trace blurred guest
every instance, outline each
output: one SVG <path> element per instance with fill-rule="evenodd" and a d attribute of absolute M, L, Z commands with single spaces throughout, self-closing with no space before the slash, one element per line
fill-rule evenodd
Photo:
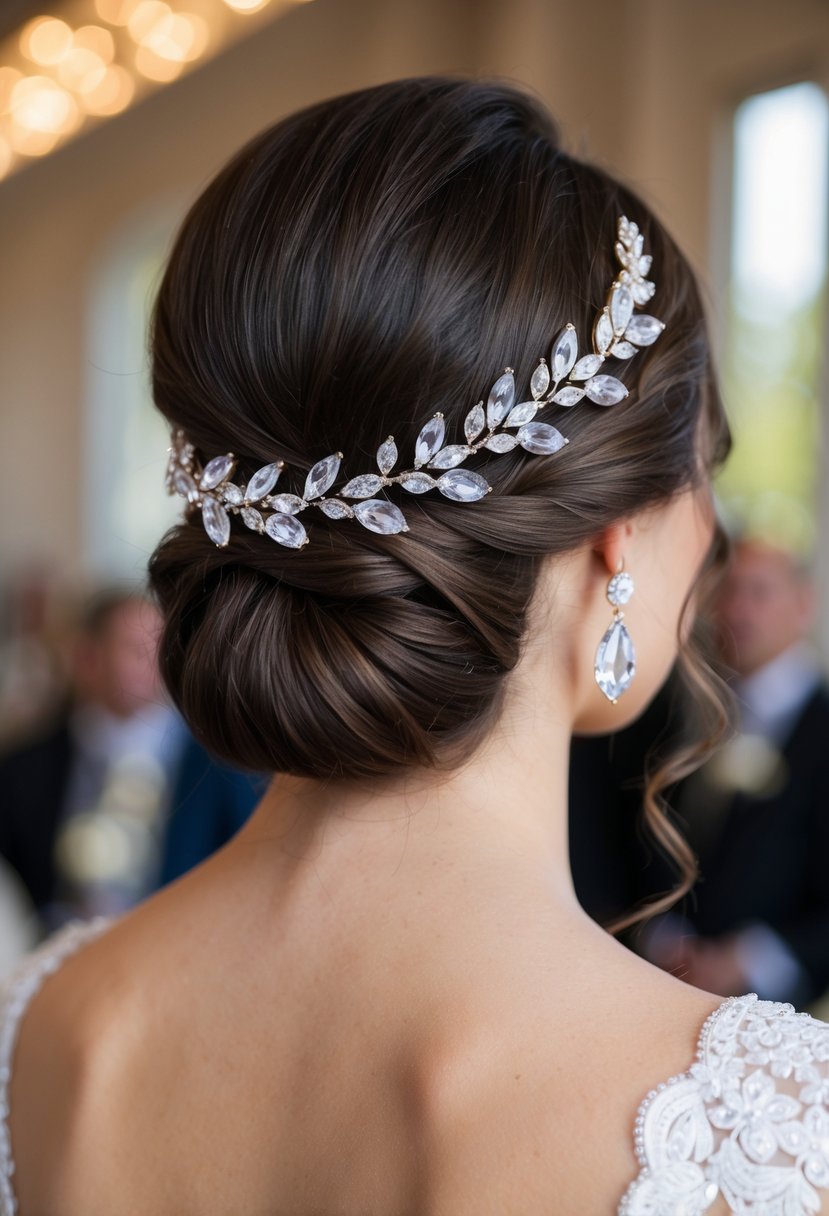
<path fill-rule="evenodd" d="M 134 905 L 162 883 L 177 877 L 226 841 L 246 819 L 265 787 L 259 780 L 214 763 L 192 737 L 163 689 L 156 661 L 161 619 L 151 602 L 129 591 L 115 589 L 101 592 L 85 609 L 71 657 L 74 694 L 67 712 L 55 724 L 0 760 L 0 785 L 4 799 L 0 817 L 0 851 L 19 874 L 48 930 L 72 918 L 114 913 Z"/>
<path fill-rule="evenodd" d="M 59 710 L 66 694 L 66 675 L 53 608 L 55 600 L 51 578 L 45 569 L 33 566 L 19 572 L 4 585 L 0 599 L 0 749 L 5 751 L 44 727 L 46 722 Z"/>
<path fill-rule="evenodd" d="M 648 956 L 702 988 L 727 995 L 752 989 L 765 998 L 805 1003 L 829 988 L 829 696 L 816 655 L 807 641 L 814 614 L 814 589 L 808 571 L 786 551 L 748 539 L 738 543 L 716 607 L 724 657 L 733 671 L 740 716 L 738 733 L 708 764 L 684 784 L 675 801 L 700 864 L 701 879 L 684 917 L 670 916 L 656 923 L 645 939 Z"/>

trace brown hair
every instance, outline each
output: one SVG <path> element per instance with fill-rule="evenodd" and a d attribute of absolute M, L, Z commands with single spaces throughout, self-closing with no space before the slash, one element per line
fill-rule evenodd
<path fill-rule="evenodd" d="M 221 550 L 206 536 L 198 511 L 164 536 L 149 563 L 150 583 L 167 621 L 160 653 L 165 684 L 198 738 L 210 751 L 239 766 L 325 778 L 391 775 L 411 766 L 452 767 L 476 750 L 499 716 L 507 675 L 519 660 L 530 602 L 543 561 L 586 543 L 613 521 L 670 498 L 697 477 L 699 419 L 704 411 L 716 459 L 727 445 L 727 430 L 713 376 L 699 291 L 685 258 L 642 200 L 608 174 L 563 152 L 551 117 L 537 100 L 504 83 L 431 77 L 391 82 L 312 105 L 269 128 L 239 152 L 197 200 L 179 232 L 158 296 L 152 325 L 152 373 L 155 402 L 168 420 L 183 427 L 202 461 L 229 450 L 239 456 L 238 482 L 278 456 L 286 462 L 279 489 L 300 493 L 309 466 L 332 451 L 344 450 L 343 477 L 371 469 L 378 443 L 392 432 L 402 453 L 412 453 L 419 428 L 440 409 L 456 442 L 466 413 L 507 364 L 517 369 L 519 401 L 528 396 L 528 375 L 568 320 L 584 341 L 617 270 L 613 244 L 619 214 L 638 222 L 654 260 L 655 311 L 667 326 L 654 348 L 612 368 L 631 390 L 623 405 L 604 410 L 585 402 L 565 415 L 569 447 L 556 457 L 478 454 L 463 465 L 483 470 L 494 492 L 474 505 L 384 491 L 404 508 L 411 531 L 388 537 L 314 511 L 310 544 L 299 553 L 234 523 L 229 545 Z"/>

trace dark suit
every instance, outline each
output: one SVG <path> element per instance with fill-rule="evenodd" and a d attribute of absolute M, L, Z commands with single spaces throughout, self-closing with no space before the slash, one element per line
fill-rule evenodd
<path fill-rule="evenodd" d="M 671 793 L 674 818 L 699 857 L 701 877 L 690 896 L 675 907 L 702 937 L 719 937 L 753 921 L 770 925 L 788 946 L 805 972 L 805 982 L 793 996 L 802 1004 L 829 989 L 829 692 L 822 686 L 811 695 L 797 717 L 782 748 L 781 781 L 765 794 L 716 794 L 704 769 Z M 668 686 L 639 721 L 613 738 L 574 740 L 571 758 L 571 854 L 576 891 L 587 911 L 602 922 L 675 885 L 676 872 L 641 832 L 641 795 L 646 753 L 658 736 L 670 735 L 677 710 Z M 640 938 L 635 929 L 628 940 L 635 946 Z"/>
<path fill-rule="evenodd" d="M 711 786 L 704 769 L 686 782 L 676 802 L 699 860 L 702 876 L 695 892 L 695 905 L 686 912 L 699 935 L 714 937 L 739 929 L 745 922 L 760 921 L 772 927 L 786 943 L 809 976 L 809 990 L 799 994 L 801 1000 L 812 1000 L 829 988 L 829 692 L 821 686 L 812 694 L 800 712 L 782 748 L 778 779 L 767 792 L 723 794 Z M 720 798 L 719 814 L 715 808 L 713 829 L 702 803 Z"/>
<path fill-rule="evenodd" d="M 72 762 L 73 745 L 68 716 L 62 715 L 49 729 L 0 760 L 0 852 L 20 875 L 37 909 L 46 908 L 56 896 L 56 878 L 53 851 Z M 267 777 L 238 772 L 216 761 L 188 734 L 175 775 L 161 853 L 161 884 L 172 881 L 223 844 L 243 825 L 267 786 Z"/>

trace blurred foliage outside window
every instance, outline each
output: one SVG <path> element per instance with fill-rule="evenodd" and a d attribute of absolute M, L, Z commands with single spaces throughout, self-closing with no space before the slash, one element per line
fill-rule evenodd
<path fill-rule="evenodd" d="M 808 556 L 814 548 L 822 428 L 821 383 L 823 373 L 827 267 L 827 178 L 829 174 L 829 104 L 822 88 L 806 82 L 752 96 L 741 104 L 734 117 L 734 165 L 730 287 L 727 312 L 727 337 L 722 370 L 725 399 L 735 438 L 733 454 L 717 484 L 725 515 L 731 524 Z"/>

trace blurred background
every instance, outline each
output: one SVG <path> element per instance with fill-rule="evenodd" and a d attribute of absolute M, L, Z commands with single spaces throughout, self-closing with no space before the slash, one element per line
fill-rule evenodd
<path fill-rule="evenodd" d="M 216 848 L 244 821 L 264 785 L 258 775 L 233 773 L 206 756 L 167 703 L 154 666 L 158 619 L 141 595 L 147 558 L 182 503 L 163 492 L 168 434 L 149 397 L 144 336 L 149 307 L 170 240 L 187 207 L 217 169 L 249 136 L 296 108 L 349 89 L 417 73 L 496 75 L 529 85 L 555 112 L 568 147 L 601 162 L 647 198 L 685 249 L 703 282 L 736 450 L 717 488 L 724 517 L 744 542 L 743 561 L 718 610 L 722 655 L 742 696 L 741 747 L 728 752 L 726 776 L 675 801 L 699 851 L 722 864 L 724 890 L 736 886 L 724 859 L 733 825 L 770 821 L 750 887 L 775 885 L 761 867 L 796 836 L 785 892 L 760 910 L 738 902 L 723 919 L 699 919 L 699 899 L 657 940 L 633 944 L 690 980 L 726 989 L 752 980 L 765 994 L 815 1000 L 829 983 L 829 791 L 821 767 L 829 738 L 823 671 L 829 648 L 829 556 L 819 539 L 829 514 L 827 255 L 829 156 L 829 6 L 822 0 L 594 0 L 589 6 L 544 0 L 4 0 L 0 10 L 0 854 L 0 969 L 52 926 L 72 917 L 127 907 Z M 595 815 L 580 814 L 573 837 L 575 871 L 584 904 L 602 920 L 647 894 L 643 858 L 627 849 L 635 835 L 619 792 L 675 709 L 660 702 L 637 736 L 600 754 L 608 780 L 590 786 L 576 762 L 573 788 Z M 704 971 L 701 949 L 738 940 L 744 949 L 741 970 Z M 810 711 L 806 769 L 791 749 L 806 706 Z M 602 819 L 606 858 L 584 844 L 594 818 Z M 748 705 L 776 706 L 773 723 L 749 718 Z M 749 930 L 765 971 L 746 963 Z M 744 839 L 731 868 L 748 866 Z M 694 959 L 676 942 L 701 946 Z"/>

